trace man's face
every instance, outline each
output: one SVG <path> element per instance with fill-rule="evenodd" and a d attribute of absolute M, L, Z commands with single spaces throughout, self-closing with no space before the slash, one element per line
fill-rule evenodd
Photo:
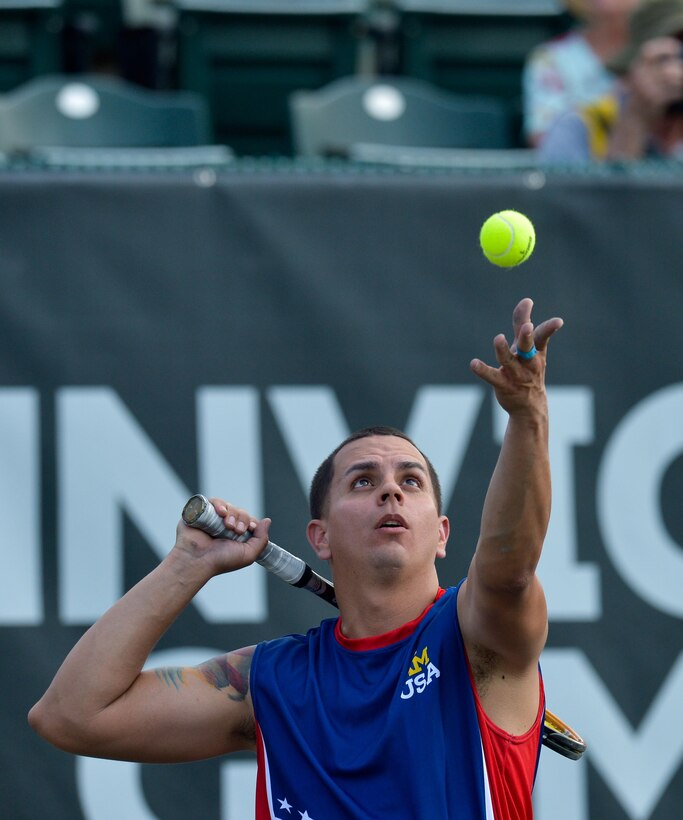
<path fill-rule="evenodd" d="M 341 571 L 359 573 L 372 568 L 390 572 L 413 568 L 417 571 L 444 554 L 448 531 L 448 519 L 438 514 L 434 493 L 425 459 L 411 443 L 396 436 L 373 436 L 350 442 L 337 453 L 324 518 L 309 525 L 309 538 L 321 558 L 329 559 L 337 573 Z"/>

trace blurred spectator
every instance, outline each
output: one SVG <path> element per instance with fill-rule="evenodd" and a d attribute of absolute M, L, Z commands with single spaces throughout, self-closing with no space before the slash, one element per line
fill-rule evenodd
<path fill-rule="evenodd" d="M 528 56 L 523 73 L 524 132 L 527 142 L 534 147 L 538 144 L 547 130 L 557 117 L 579 105 L 591 102 L 612 91 L 615 81 L 614 75 L 605 67 L 605 63 L 619 52 L 626 40 L 629 15 L 640 0 L 566 0 L 567 9 L 581 23 L 568 32 L 535 48 Z"/>
<path fill-rule="evenodd" d="M 122 76 L 128 81 L 153 89 L 167 89 L 172 87 L 175 61 L 175 32 L 177 25 L 177 11 L 171 2 L 160 0 L 121 0 L 123 23 L 120 60 Z"/>
<path fill-rule="evenodd" d="M 683 159 L 683 0 L 644 0 L 630 17 L 628 39 L 624 47 L 608 65 L 620 78 L 617 88 L 597 102 L 586 105 L 559 118 L 550 129 L 539 146 L 539 158 L 543 161 L 566 163 L 600 160 L 627 160 L 654 157 Z"/>
<path fill-rule="evenodd" d="M 174 87 L 175 78 L 177 11 L 171 0 L 66 0 L 63 39 L 64 47 L 63 62 L 65 73 L 89 73 L 121 76 L 127 81 L 153 89 L 169 89 Z"/>

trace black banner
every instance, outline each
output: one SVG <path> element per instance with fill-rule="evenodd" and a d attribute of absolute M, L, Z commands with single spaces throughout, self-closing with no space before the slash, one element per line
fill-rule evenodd
<path fill-rule="evenodd" d="M 559 314 L 567 324 L 551 343 L 548 372 L 554 493 L 553 516 L 540 571 L 549 601 L 551 628 L 543 663 L 549 707 L 583 733 L 591 748 L 579 764 L 544 749 L 536 789 L 539 820 L 586 820 L 590 818 L 675 820 L 683 803 L 683 655 L 680 650 L 683 609 L 683 380 L 677 356 L 683 348 L 680 207 L 683 179 L 661 175 L 544 176 L 537 171 L 509 175 L 277 169 L 265 166 L 221 172 L 125 174 L 6 172 L 0 179 L 0 509 L 4 526 L 0 546 L 0 644 L 4 673 L 0 779 L 4 815 L 14 818 L 164 820 L 193 817 L 241 820 L 252 815 L 254 760 L 245 756 L 180 766 L 148 766 L 75 758 L 54 749 L 30 732 L 25 717 L 82 631 L 170 549 L 183 501 L 196 490 L 221 495 L 273 519 L 272 538 L 317 565 L 305 540 L 306 488 L 314 469 L 347 431 L 378 422 L 405 428 L 430 457 L 441 475 L 453 531 L 447 558 L 438 566 L 442 585 L 456 583 L 465 572 L 477 540 L 480 511 L 505 424 L 490 392 L 468 370 L 473 356 L 494 362 L 492 339 L 500 331 L 510 336 L 512 308 L 522 296 L 534 298 L 536 321 Z M 160 642 L 152 663 L 194 663 L 221 652 L 308 627 L 333 614 L 324 603 L 253 568 L 233 577 L 214 579 Z M 501 270 L 486 262 L 478 247 L 478 230 L 487 215 L 507 207 L 523 211 L 537 226 L 537 246 L 532 258 L 517 269 Z"/>

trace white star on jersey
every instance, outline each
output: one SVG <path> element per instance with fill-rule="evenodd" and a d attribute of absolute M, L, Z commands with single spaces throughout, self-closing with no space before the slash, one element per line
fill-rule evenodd
<path fill-rule="evenodd" d="M 301 820 L 315 820 L 309 816 L 307 811 L 304 811 L 304 813 L 299 812 L 299 813 L 301 816 Z"/>
<path fill-rule="evenodd" d="M 288 802 L 286 797 L 282 800 L 278 798 L 277 799 L 280 804 L 280 809 L 284 809 L 285 810 L 289 813 L 291 814 L 291 810 L 292 806 Z"/>

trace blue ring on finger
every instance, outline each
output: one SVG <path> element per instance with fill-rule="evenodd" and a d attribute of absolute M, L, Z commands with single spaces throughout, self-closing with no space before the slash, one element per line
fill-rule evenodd
<path fill-rule="evenodd" d="M 528 361 L 532 359 L 537 355 L 538 351 L 534 344 L 531 349 L 528 351 L 517 350 L 516 354 L 521 360 Z"/>

